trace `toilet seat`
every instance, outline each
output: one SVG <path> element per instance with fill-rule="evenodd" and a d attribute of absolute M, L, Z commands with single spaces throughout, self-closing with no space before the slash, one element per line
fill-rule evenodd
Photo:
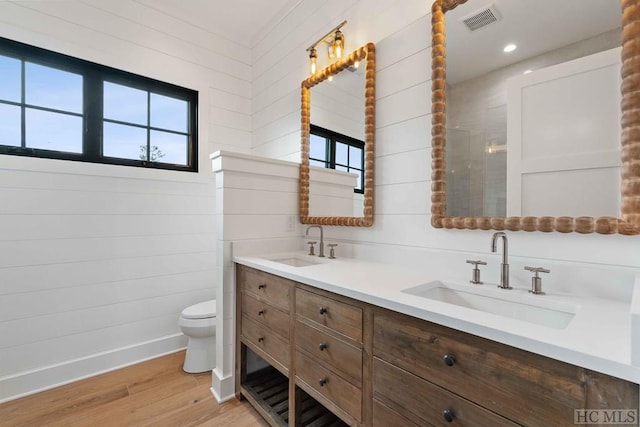
<path fill-rule="evenodd" d="M 188 307 L 183 310 L 181 316 L 186 319 L 195 319 L 216 318 L 216 300 L 214 299 L 208 301 L 202 302 Z"/>

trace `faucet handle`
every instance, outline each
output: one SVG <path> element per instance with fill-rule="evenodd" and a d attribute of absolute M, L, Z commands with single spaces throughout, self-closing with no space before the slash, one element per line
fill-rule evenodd
<path fill-rule="evenodd" d="M 480 271 L 478 265 L 487 265 L 487 262 L 479 260 L 466 260 L 466 264 L 467 263 L 475 265 L 472 271 L 472 278 L 469 283 L 476 284 L 480 284 L 484 283 L 480 280 Z"/>
<path fill-rule="evenodd" d="M 539 273 L 550 273 L 551 271 L 547 269 L 540 267 L 535 267 L 525 266 L 524 269 L 530 271 L 534 273 L 534 275 L 532 278 L 532 289 L 528 291 L 533 294 L 542 295 L 546 294 L 542 291 L 542 279 L 539 275 Z"/>
<path fill-rule="evenodd" d="M 339 245 L 335 243 L 331 244 L 326 245 L 330 248 L 329 260 L 330 259 L 335 259 L 335 250 L 334 248 Z"/>
<path fill-rule="evenodd" d="M 309 251 L 308 255 L 312 255 L 311 256 L 315 255 L 315 249 L 314 245 L 318 242 L 314 241 L 310 241 L 306 243 L 309 245 Z"/>

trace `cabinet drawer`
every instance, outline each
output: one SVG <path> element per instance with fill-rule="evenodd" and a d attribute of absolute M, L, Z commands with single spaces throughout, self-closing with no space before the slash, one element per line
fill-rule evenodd
<path fill-rule="evenodd" d="M 355 385 L 360 387 L 362 383 L 362 350 L 351 345 L 322 331 L 298 321 L 296 324 L 296 345 L 301 349 L 328 365 L 332 370 L 345 378 Z"/>
<path fill-rule="evenodd" d="M 325 326 L 358 342 L 362 343 L 362 309 L 348 304 L 301 289 L 296 289 L 296 309 L 298 315 L 317 323 Z"/>
<path fill-rule="evenodd" d="M 254 295 L 261 299 L 279 307 L 288 312 L 290 308 L 290 293 L 293 288 L 294 282 L 288 280 L 280 277 L 241 265 L 237 265 L 236 274 L 236 281 L 240 290 Z"/>
<path fill-rule="evenodd" d="M 451 391 L 512 420 L 531 426 L 573 425 L 573 409 L 638 409 L 638 386 L 631 383 L 521 350 L 462 332 L 411 317 L 385 311 L 375 312 L 373 337 L 374 355 Z M 454 356 L 452 367 L 444 363 L 444 355 Z"/>
<path fill-rule="evenodd" d="M 419 425 L 410 421 L 378 400 L 373 398 L 373 418 L 372 423 L 373 427 L 419 427 Z"/>
<path fill-rule="evenodd" d="M 362 404 L 362 395 L 361 390 L 330 370 L 325 368 L 314 359 L 305 355 L 298 350 L 296 353 L 296 376 L 305 383 L 359 422 L 362 418 L 361 410 Z"/>
<path fill-rule="evenodd" d="M 260 349 L 286 368 L 289 369 L 289 342 L 265 327 L 265 326 L 254 321 L 246 316 L 242 316 L 241 331 L 242 336 L 252 343 L 256 348 Z"/>
<path fill-rule="evenodd" d="M 280 335 L 285 339 L 289 339 L 289 314 L 283 312 L 271 305 L 264 302 L 260 301 L 246 293 L 241 293 L 242 314 L 247 316 L 260 323 L 266 326 L 266 328 Z"/>
<path fill-rule="evenodd" d="M 395 411 L 406 415 L 419 425 L 429 424 L 436 426 L 454 425 L 459 426 L 516 426 L 516 424 L 479 406 L 443 389 L 404 370 L 396 367 L 380 359 L 374 357 L 373 368 L 373 383 L 374 397 L 383 402 Z M 450 411 L 452 420 L 448 421 L 445 417 L 444 411 Z M 512 400 L 509 404 L 515 404 Z"/>

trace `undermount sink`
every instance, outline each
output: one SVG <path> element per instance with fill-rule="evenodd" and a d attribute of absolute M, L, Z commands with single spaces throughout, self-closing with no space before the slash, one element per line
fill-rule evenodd
<path fill-rule="evenodd" d="M 426 284 L 403 290 L 402 292 L 445 303 L 532 323 L 556 329 L 563 329 L 567 327 L 579 309 L 577 305 L 554 301 L 547 297 L 530 295 L 515 291 L 484 288 L 470 289 L 460 286 L 445 284 L 441 282 L 431 282 Z"/>
<path fill-rule="evenodd" d="M 271 261 L 295 267 L 303 267 L 321 264 L 328 262 L 317 257 L 309 256 L 305 257 L 296 255 L 290 255 L 288 256 L 284 256 L 277 258 L 271 259 Z"/>

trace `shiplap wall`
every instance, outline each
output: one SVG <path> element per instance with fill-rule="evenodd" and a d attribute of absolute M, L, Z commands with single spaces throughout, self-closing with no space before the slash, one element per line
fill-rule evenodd
<path fill-rule="evenodd" d="M 349 51 L 369 41 L 376 43 L 377 61 L 375 173 L 375 216 L 373 228 L 325 227 L 327 239 L 375 245 L 383 251 L 393 249 L 433 249 L 458 253 L 468 252 L 494 262 L 500 255 L 490 253 L 491 231 L 451 230 L 433 229 L 430 224 L 431 128 L 430 101 L 430 30 L 430 1 L 416 0 L 391 1 L 387 0 L 332 1 L 302 0 L 295 9 L 267 34 L 263 34 L 253 50 L 252 119 L 254 134 L 252 145 L 254 153 L 284 159 L 299 160 L 299 84 L 308 74 L 308 60 L 304 51 L 313 41 L 344 19 L 350 20 L 344 31 Z M 543 265 L 545 261 L 575 261 L 615 268 L 619 266 L 640 267 L 640 241 L 637 237 L 518 232 L 509 234 L 510 256 Z M 528 274 L 514 270 L 515 279 L 528 284 Z M 487 272 L 486 279 L 496 281 L 498 269 Z M 615 286 L 614 282 L 602 286 Z"/>
<path fill-rule="evenodd" d="M 249 48 L 160 12 L 150 5 L 128 0 L 112 1 L 60 1 L 0 2 L 0 36 L 191 88 L 199 91 L 199 174 L 5 156 L 0 156 L 0 401 L 179 349 L 186 344 L 176 321 L 185 306 L 214 297 L 217 280 L 215 233 L 215 185 L 208 155 L 219 149 L 232 147 L 237 151 L 249 151 L 251 136 L 250 98 L 251 60 Z"/>
<path fill-rule="evenodd" d="M 217 212 L 217 226 L 216 230 L 218 271 L 217 304 L 216 368 L 213 373 L 212 390 L 219 402 L 234 398 L 235 348 L 235 272 L 233 256 L 243 251 L 282 251 L 298 249 L 300 242 L 297 238 L 299 231 L 297 212 L 298 208 L 298 168 L 296 163 L 281 161 L 225 151 L 216 153 L 212 158 L 212 166 L 216 176 Z"/>

